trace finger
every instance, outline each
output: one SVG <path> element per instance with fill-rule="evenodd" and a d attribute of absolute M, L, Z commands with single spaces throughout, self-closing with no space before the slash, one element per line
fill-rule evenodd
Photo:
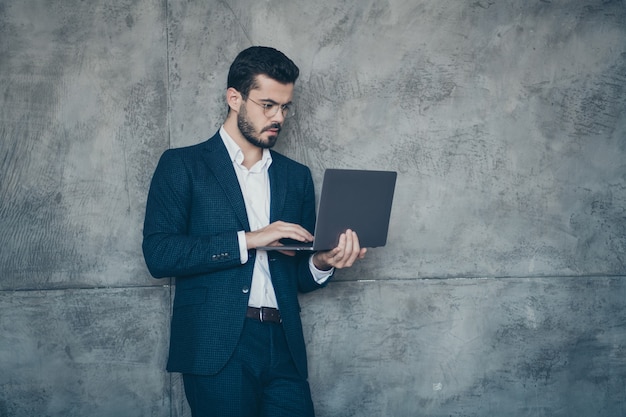
<path fill-rule="evenodd" d="M 345 267 L 350 260 L 351 253 L 353 242 L 348 230 L 340 235 L 339 243 L 336 248 L 332 252 L 332 256 L 329 262 L 336 268 L 341 268 Z"/>
<path fill-rule="evenodd" d="M 339 241 L 336 248 L 331 252 L 333 252 L 332 259 L 333 264 L 337 267 L 341 267 L 341 264 L 345 257 L 347 241 L 346 233 L 342 233 L 340 236 Z"/>
<path fill-rule="evenodd" d="M 345 259 L 344 264 L 349 267 L 353 265 L 360 253 L 360 247 L 358 237 L 354 231 L 349 230 L 347 233 L 346 246 Z"/>
<path fill-rule="evenodd" d="M 349 229 L 347 232 L 347 237 L 346 242 L 347 242 L 344 262 L 344 266 L 351 267 L 357 259 L 363 258 L 365 254 L 366 249 L 360 247 L 360 244 L 357 233 Z"/>
<path fill-rule="evenodd" d="M 254 238 L 254 246 L 279 245 L 282 238 L 287 238 L 303 242 L 312 241 L 313 237 L 306 229 L 299 225 L 282 221 L 277 221 L 263 228 L 251 233 L 249 237 Z"/>
<path fill-rule="evenodd" d="M 296 224 L 287 224 L 287 226 L 283 228 L 281 238 L 288 238 L 297 240 L 302 241 L 312 241 L 314 236 L 301 226 Z"/>

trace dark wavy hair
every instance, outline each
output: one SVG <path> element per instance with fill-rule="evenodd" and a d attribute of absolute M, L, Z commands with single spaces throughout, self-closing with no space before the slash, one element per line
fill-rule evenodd
<path fill-rule="evenodd" d="M 263 74 L 274 80 L 284 84 L 288 84 L 295 83 L 299 75 L 299 69 L 294 62 L 281 52 L 271 47 L 258 46 L 254 46 L 241 51 L 230 66 L 227 82 L 227 88 L 233 88 L 240 92 L 246 100 L 251 89 L 257 88 L 256 79 L 257 76 Z"/>

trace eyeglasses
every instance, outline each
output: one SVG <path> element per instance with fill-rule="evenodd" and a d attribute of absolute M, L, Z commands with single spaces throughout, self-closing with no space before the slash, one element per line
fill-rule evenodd
<path fill-rule="evenodd" d="M 290 118 L 294 116 L 296 112 L 294 106 L 291 104 L 285 104 L 281 105 L 276 103 L 259 103 L 249 97 L 246 99 L 263 108 L 264 115 L 269 118 L 273 117 L 277 114 L 280 109 L 284 118 Z"/>

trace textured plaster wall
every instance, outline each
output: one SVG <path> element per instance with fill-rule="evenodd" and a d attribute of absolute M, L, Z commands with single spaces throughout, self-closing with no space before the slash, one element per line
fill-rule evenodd
<path fill-rule="evenodd" d="M 355 269 L 339 272 L 327 289 L 301 297 L 314 400 L 319 416 L 626 416 L 626 81 L 626 5 L 623 1 L 378 1 L 208 1 L 156 0 L 88 1 L 0 0 L 0 416 L 189 416 L 179 377 L 164 372 L 173 281 L 152 279 L 145 269 L 140 248 L 143 213 L 150 176 L 163 149 L 201 142 L 215 132 L 226 114 L 223 97 L 228 66 L 238 51 L 253 44 L 273 45 L 295 60 L 302 70 L 296 93 L 298 115 L 284 130 L 277 149 L 310 166 L 318 183 L 325 167 L 391 169 L 400 172 L 387 247 L 373 250 Z"/>

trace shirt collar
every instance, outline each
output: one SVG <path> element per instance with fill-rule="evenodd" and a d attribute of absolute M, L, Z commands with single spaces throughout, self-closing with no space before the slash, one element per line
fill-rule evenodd
<path fill-rule="evenodd" d="M 225 146 L 227 149 L 230 158 L 233 163 L 242 166 L 243 161 L 244 157 L 242 150 L 227 132 L 222 125 L 219 132 Z M 260 166 L 260 168 L 269 168 L 272 162 L 272 156 L 268 148 L 263 149 L 262 158 L 255 166 Z"/>

